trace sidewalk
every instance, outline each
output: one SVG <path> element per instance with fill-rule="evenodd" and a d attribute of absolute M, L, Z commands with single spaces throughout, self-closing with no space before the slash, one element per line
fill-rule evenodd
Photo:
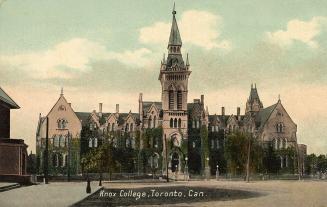
<path fill-rule="evenodd" d="M 69 206 L 85 198 L 91 194 L 86 194 L 86 182 L 54 182 L 47 185 L 43 184 L 22 187 L 8 191 L 2 192 L 0 194 L 0 201 L 1 207 L 7 207 L 23 206 L 27 207 L 50 206 L 58 207 L 63 206 Z M 92 193 L 99 189 L 98 182 L 92 182 L 91 185 Z"/>
<path fill-rule="evenodd" d="M 9 190 L 20 187 L 20 184 L 16 183 L 10 183 L 4 182 L 0 182 L 0 192 L 6 191 Z"/>

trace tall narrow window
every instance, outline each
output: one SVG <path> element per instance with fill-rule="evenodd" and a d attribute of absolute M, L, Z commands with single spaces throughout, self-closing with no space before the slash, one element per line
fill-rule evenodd
<path fill-rule="evenodd" d="M 134 131 L 133 124 L 132 122 L 130 125 L 130 131 L 133 132 Z"/>
<path fill-rule="evenodd" d="M 177 128 L 177 118 L 175 118 L 174 121 L 174 128 Z"/>
<path fill-rule="evenodd" d="M 88 144 L 89 148 L 92 148 L 93 144 L 92 141 L 93 141 L 91 137 L 89 140 L 89 146 Z"/>
<path fill-rule="evenodd" d="M 182 91 L 179 90 L 177 93 L 177 109 L 180 110 L 182 109 Z"/>
<path fill-rule="evenodd" d="M 173 128 L 173 119 L 171 117 L 170 122 L 170 128 Z"/>
<path fill-rule="evenodd" d="M 152 117 L 150 116 L 148 120 L 148 128 L 152 128 Z"/>
<path fill-rule="evenodd" d="M 110 123 L 108 123 L 107 131 L 110 131 L 111 130 L 110 125 Z"/>
<path fill-rule="evenodd" d="M 153 123 L 153 128 L 157 127 L 156 126 L 156 116 L 154 116 Z"/>
<path fill-rule="evenodd" d="M 112 131 L 114 131 L 114 125 L 116 124 L 112 123 Z"/>
<path fill-rule="evenodd" d="M 178 122 L 178 128 L 181 128 L 181 119 L 179 117 Z"/>
<path fill-rule="evenodd" d="M 174 91 L 173 90 L 169 90 L 169 109 L 172 110 L 174 109 Z"/>

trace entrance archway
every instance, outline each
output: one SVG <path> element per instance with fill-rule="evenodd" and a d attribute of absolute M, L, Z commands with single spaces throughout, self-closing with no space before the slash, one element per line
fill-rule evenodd
<path fill-rule="evenodd" d="M 177 152 L 174 152 L 172 155 L 171 164 L 171 168 L 172 172 L 174 172 L 178 171 L 179 165 L 179 156 Z"/>

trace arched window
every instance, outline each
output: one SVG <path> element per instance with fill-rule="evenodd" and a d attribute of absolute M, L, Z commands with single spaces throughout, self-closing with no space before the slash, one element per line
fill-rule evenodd
<path fill-rule="evenodd" d="M 200 121 L 198 119 L 196 122 L 196 128 L 200 128 Z"/>
<path fill-rule="evenodd" d="M 171 117 L 170 122 L 170 128 L 173 128 L 173 119 Z"/>
<path fill-rule="evenodd" d="M 117 138 L 113 138 L 113 147 L 116 148 L 117 148 Z"/>
<path fill-rule="evenodd" d="M 131 138 L 131 148 L 134 149 L 135 149 L 135 138 Z"/>
<path fill-rule="evenodd" d="M 181 119 L 179 117 L 178 122 L 178 128 L 181 128 Z"/>
<path fill-rule="evenodd" d="M 59 143 L 60 147 L 65 147 L 65 137 L 61 135 L 59 137 Z"/>
<path fill-rule="evenodd" d="M 279 138 L 277 141 L 277 149 L 279 149 L 281 145 L 280 146 L 281 143 Z"/>
<path fill-rule="evenodd" d="M 130 130 L 131 132 L 134 131 L 133 124 L 134 123 L 130 123 Z"/>
<path fill-rule="evenodd" d="M 212 126 L 211 129 L 212 132 L 214 132 L 214 126 Z"/>
<path fill-rule="evenodd" d="M 125 126 L 125 131 L 128 132 L 129 130 L 129 124 L 127 122 Z"/>
<path fill-rule="evenodd" d="M 220 147 L 219 139 L 216 139 L 217 149 L 221 148 Z"/>
<path fill-rule="evenodd" d="M 96 138 L 94 138 L 93 142 L 94 140 L 93 144 L 93 147 L 98 147 L 98 139 Z"/>
<path fill-rule="evenodd" d="M 211 149 L 214 149 L 214 139 L 211 139 Z"/>
<path fill-rule="evenodd" d="M 54 145 L 55 147 L 59 147 L 59 138 L 60 137 L 56 136 L 54 138 Z"/>
<path fill-rule="evenodd" d="M 67 165 L 68 165 L 68 156 L 69 155 L 65 154 L 63 156 L 63 166 L 62 164 L 63 167 Z"/>
<path fill-rule="evenodd" d="M 150 116 L 148 120 L 148 128 L 152 128 L 152 117 Z"/>
<path fill-rule="evenodd" d="M 177 91 L 177 109 L 180 110 L 182 109 L 182 91 L 178 90 L 180 91 Z"/>
<path fill-rule="evenodd" d="M 153 128 L 157 127 L 156 126 L 156 116 L 154 116 L 153 123 Z"/>
<path fill-rule="evenodd" d="M 89 148 L 92 148 L 93 144 L 93 142 L 92 138 L 89 138 L 89 145 L 88 143 Z"/>
<path fill-rule="evenodd" d="M 195 128 L 195 120 L 192 120 L 192 128 Z"/>
<path fill-rule="evenodd" d="M 114 131 L 115 123 L 112 123 L 112 131 Z"/>
<path fill-rule="evenodd" d="M 173 90 L 169 90 L 169 109 L 172 110 L 174 109 L 174 91 Z"/>
<path fill-rule="evenodd" d="M 217 131 L 218 133 L 219 129 L 219 126 L 217 126 L 219 125 L 215 126 L 215 131 Z"/>
<path fill-rule="evenodd" d="M 174 121 L 174 128 L 177 128 L 177 118 L 175 118 Z"/>

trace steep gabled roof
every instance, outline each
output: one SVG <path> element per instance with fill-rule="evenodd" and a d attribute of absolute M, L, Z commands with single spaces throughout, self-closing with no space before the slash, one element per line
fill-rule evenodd
<path fill-rule="evenodd" d="M 264 126 L 264 125 L 269 118 L 271 114 L 274 110 L 276 107 L 278 103 L 275 104 L 270 106 L 266 108 L 260 110 L 256 116 L 256 125 L 259 126 Z"/>
<path fill-rule="evenodd" d="M 7 104 L 12 109 L 19 109 L 20 107 L 16 104 L 14 100 L 10 98 L 8 94 L 0 87 L 0 101 L 1 101 Z"/>
<path fill-rule="evenodd" d="M 158 102 L 144 101 L 143 104 L 143 108 L 144 112 L 148 112 L 152 105 L 153 103 L 159 111 L 162 110 L 162 102 Z"/>
<path fill-rule="evenodd" d="M 81 121 L 82 125 L 84 125 L 88 123 L 89 118 L 91 114 L 90 112 L 75 112 L 75 113 L 80 121 Z"/>

